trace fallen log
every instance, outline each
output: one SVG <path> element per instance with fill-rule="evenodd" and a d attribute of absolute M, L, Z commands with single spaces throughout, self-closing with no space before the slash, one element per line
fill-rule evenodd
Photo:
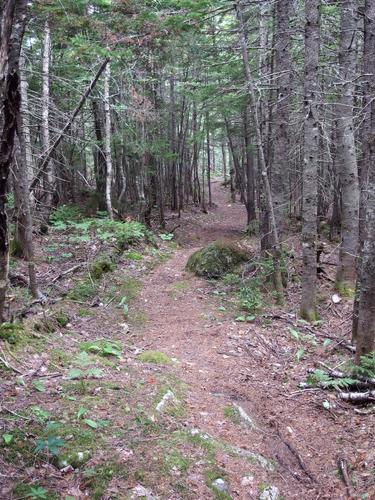
<path fill-rule="evenodd" d="M 370 391 L 362 392 L 340 392 L 338 395 L 339 398 L 345 401 L 356 402 L 360 403 L 371 402 L 375 401 L 375 390 L 368 390 Z"/>

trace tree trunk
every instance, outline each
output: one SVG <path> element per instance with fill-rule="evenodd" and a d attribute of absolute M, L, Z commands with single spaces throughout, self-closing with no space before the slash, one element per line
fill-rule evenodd
<path fill-rule="evenodd" d="M 277 94 L 277 99 L 275 119 L 274 150 L 274 158 L 272 174 L 272 192 L 273 196 L 276 221 L 280 237 L 282 237 L 286 219 L 288 215 L 288 177 L 290 161 L 290 148 L 289 144 L 290 138 L 290 120 L 289 113 L 291 89 L 290 90 L 291 59 L 290 52 L 291 36 L 289 23 L 291 14 L 292 4 L 289 0 L 278 0 L 276 3 L 276 22 L 275 45 L 275 66 Z"/>
<path fill-rule="evenodd" d="M 1 19 L 0 64 L 0 183 L 0 323 L 4 321 L 4 311 L 8 279 L 9 257 L 9 231 L 6 211 L 7 191 L 7 184 L 9 172 L 14 159 L 13 147 L 17 124 L 17 118 L 20 108 L 20 93 L 19 62 L 20 52 L 26 21 L 28 0 L 4 0 L 2 4 Z"/>
<path fill-rule="evenodd" d="M 252 222 L 256 220 L 255 199 L 254 176 L 254 170 L 252 156 L 250 134 L 249 114 L 247 106 L 245 106 L 244 117 L 243 116 L 244 124 L 244 130 L 245 152 L 246 176 L 246 198 L 247 220 L 248 227 Z"/>
<path fill-rule="evenodd" d="M 50 72 L 51 50 L 51 34 L 48 20 L 46 19 L 44 31 L 43 51 L 42 70 L 42 122 L 41 131 L 43 155 L 50 151 L 50 116 L 49 112 L 50 106 Z M 53 162 L 50 161 L 44 175 L 44 195 L 45 193 L 42 213 L 43 212 L 46 220 L 47 220 L 52 207 L 53 195 Z"/>
<path fill-rule="evenodd" d="M 212 206 L 212 199 L 211 178 L 211 156 L 210 135 L 209 118 L 209 114 L 210 113 L 206 112 L 206 131 L 207 141 L 206 145 L 207 147 L 207 176 L 208 196 L 208 200 L 209 208 L 213 207 Z"/>
<path fill-rule="evenodd" d="M 364 115 L 363 140 L 363 159 L 361 172 L 362 186 L 361 215 L 365 218 L 361 235 L 361 256 L 359 270 L 359 277 L 357 285 L 357 291 L 353 317 L 353 340 L 357 343 L 356 356 L 356 361 L 359 362 L 362 355 L 372 352 L 375 348 L 375 225 L 375 145 L 374 141 L 375 133 L 375 75 L 374 71 L 375 49 L 375 3 L 371 0 L 366 0 L 365 4 L 364 43 L 364 73 L 367 79 L 364 89 Z"/>
<path fill-rule="evenodd" d="M 111 220 L 113 219 L 112 196 L 113 167 L 111 145 L 111 119 L 110 96 L 110 89 L 111 67 L 110 63 L 108 63 L 105 70 L 104 79 L 104 107 L 105 123 L 104 146 L 104 152 L 106 163 L 106 204 L 108 215 Z"/>
<path fill-rule="evenodd" d="M 278 234 L 275 216 L 272 196 L 265 157 L 259 118 L 259 112 L 253 79 L 250 66 L 247 46 L 248 46 L 243 16 L 243 8 L 241 0 L 237 0 L 235 4 L 239 29 L 240 42 L 246 79 L 247 87 L 252 108 L 258 148 L 261 173 L 264 188 L 265 198 L 270 218 L 270 223 L 273 240 L 273 246 L 272 250 L 274 267 L 273 272 L 274 284 L 277 296 L 278 302 L 282 302 L 283 298 L 283 288 L 280 264 L 281 260 L 282 250 Z"/>
<path fill-rule="evenodd" d="M 339 161 L 339 173 L 342 192 L 342 209 L 341 242 L 339 257 L 340 261 L 336 277 L 336 287 L 343 294 L 352 293 L 355 287 L 356 265 L 358 250 L 359 216 L 359 196 L 358 175 L 353 118 L 353 106 L 354 82 L 356 75 L 356 61 L 357 57 L 356 46 L 356 36 L 358 17 L 358 5 L 356 0 L 344 0 L 341 4 L 341 25 L 339 63 L 340 67 L 340 85 L 341 91 L 338 103 L 336 107 L 337 137 Z"/>
<path fill-rule="evenodd" d="M 38 286 L 35 267 L 34 256 L 33 233 L 32 220 L 30 208 L 29 177 L 28 179 L 27 163 L 25 159 L 24 152 L 26 148 L 24 144 L 25 138 L 20 135 L 19 140 L 16 141 L 15 147 L 15 161 L 12 168 L 14 180 L 14 184 L 15 198 L 17 198 L 16 229 L 16 234 L 18 239 L 17 243 L 22 249 L 23 256 L 27 262 L 29 277 L 29 285 L 32 296 L 37 299 L 43 298 Z M 20 116 L 19 118 L 19 128 L 21 129 Z"/>
<path fill-rule="evenodd" d="M 305 9 L 306 22 L 305 27 L 305 67 L 304 100 L 305 105 L 304 142 L 303 194 L 303 210 L 302 215 L 303 219 L 302 236 L 303 262 L 302 287 L 302 299 L 300 313 L 302 318 L 309 321 L 317 320 L 316 303 L 317 257 L 317 218 L 319 151 L 319 119 L 318 115 L 319 91 L 319 62 L 320 40 L 320 0 L 306 0 Z"/>

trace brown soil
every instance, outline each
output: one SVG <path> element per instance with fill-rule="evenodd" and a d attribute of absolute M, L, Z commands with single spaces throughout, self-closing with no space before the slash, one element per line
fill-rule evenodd
<path fill-rule="evenodd" d="M 42 320 L 55 310 L 66 310 L 70 316 L 69 332 L 60 328 L 55 335 L 37 335 L 38 349 L 31 344 L 11 356 L 5 345 L 0 354 L 25 375 L 25 386 L 19 384 L 16 373 L 6 372 L 0 391 L 1 409 L 0 434 L 14 434 L 17 447 L 10 453 L 8 447 L 0 445 L 0 496 L 3 500 L 27 497 L 14 491 L 15 485 L 40 485 L 54 494 L 46 498 L 131 499 L 135 487 L 142 485 L 162 499 L 193 499 L 220 498 L 258 499 L 262 490 L 275 485 L 284 499 L 349 499 L 348 490 L 338 472 L 338 458 L 347 459 L 354 498 L 375 498 L 375 479 L 374 414 L 365 415 L 338 400 L 334 393 L 314 388 L 302 391 L 298 384 L 306 379 L 306 370 L 324 362 L 332 367 L 339 366 L 351 356 L 342 348 L 342 342 L 350 336 L 350 300 L 335 305 L 330 301 L 331 283 L 325 280 L 321 285 L 321 325 L 312 327 L 296 322 L 299 299 L 299 281 L 290 282 L 285 308 L 276 308 L 270 295 L 266 297 L 268 304 L 252 323 L 235 322 L 239 312 L 234 300 L 222 283 L 205 281 L 185 272 L 186 261 L 193 251 L 217 239 L 239 240 L 255 253 L 259 243 L 255 240 L 244 240 L 245 212 L 242 204 L 230 204 L 228 192 L 217 182 L 213 182 L 214 207 L 206 215 L 198 210 L 184 213 L 181 219 L 170 215 L 168 230 L 176 229 L 177 247 L 166 262 L 158 265 L 147 257 L 138 265 L 121 260 L 119 269 L 104 279 L 96 299 L 91 302 L 89 318 L 78 313 L 83 304 L 59 302 L 50 310 L 38 311 L 26 321 Z M 65 441 L 76 439 L 74 432 L 86 432 L 95 444 L 92 458 L 84 469 L 60 472 L 47 458 L 40 460 L 31 449 L 24 450 L 25 443 L 34 443 L 43 429 L 30 411 L 35 406 L 49 412 L 53 420 L 72 426 Z M 97 339 L 118 340 L 124 349 L 121 360 L 94 358 L 103 373 L 101 379 L 79 383 L 69 380 L 68 374 L 82 342 Z M 142 281 L 142 290 L 130 307 L 130 333 L 124 333 L 124 316 L 116 306 L 122 294 L 102 305 L 102 298 L 114 284 L 118 286 L 123 278 L 130 275 Z M 167 387 L 181 392 L 182 408 L 160 414 L 154 408 Z M 155 365 L 139 361 L 138 352 L 160 350 L 176 361 L 171 365 Z M 254 420 L 256 428 L 249 428 L 232 416 L 234 406 L 239 406 Z M 84 406 L 88 411 L 86 418 L 107 423 L 99 430 L 91 430 L 76 414 Z M 228 495 L 212 492 L 212 479 L 216 477 L 224 478 L 230 489 Z M 114 469 L 95 490 L 92 470 L 96 478 L 109 463 Z M 255 460 L 249 461 L 233 452 L 233 447 L 255 453 Z M 258 454 L 274 463 L 274 471 L 262 468 L 257 461 Z M 38 378 L 44 381 L 45 391 L 32 390 L 32 381 Z M 287 246 L 299 256 L 298 240 L 291 236 Z M 58 288 L 57 294 L 73 284 L 75 277 L 69 276 Z M 299 330 L 302 338 L 294 339 L 288 330 L 291 326 Z M 189 439 L 193 429 L 200 429 L 200 441 Z M 92 246 L 82 245 L 83 262 Z M 46 282 L 51 279 L 52 268 L 45 265 Z M 296 257 L 293 270 L 298 274 L 300 262 Z M 322 345 L 325 337 L 332 337 L 331 345 Z M 295 354 L 302 349 L 304 353 L 298 362 Z M 323 407 L 324 400 L 330 403 L 329 410 Z M 22 431 L 22 439 L 17 441 L 17 431 Z M 169 463 L 170 458 L 187 461 Z"/>
<path fill-rule="evenodd" d="M 374 417 L 364 417 L 354 413 L 352 407 L 346 407 L 322 391 L 298 391 L 298 383 L 306 378 L 306 364 L 300 366 L 294 359 L 295 348 L 288 337 L 288 325 L 276 319 L 266 322 L 259 319 L 249 329 L 218 310 L 220 304 L 212 294 L 215 286 L 193 276 L 183 270 L 189 255 L 198 248 L 214 240 L 223 238 L 240 239 L 246 223 L 243 205 L 230 203 L 227 191 L 217 181 L 213 185 L 213 197 L 216 207 L 207 215 L 198 212 L 183 219 L 178 239 L 182 246 L 167 263 L 159 267 L 146 282 L 141 296 L 147 307 L 148 321 L 144 328 L 144 336 L 147 346 L 165 352 L 180 361 L 179 375 L 189 386 L 188 402 L 189 416 L 185 425 L 199 428 L 220 439 L 256 452 L 274 460 L 278 465 L 276 474 L 271 475 L 256 469 L 254 486 L 241 487 L 241 478 L 245 475 L 246 466 L 227 456 L 221 458 L 221 465 L 226 471 L 234 498 L 255 498 L 260 484 L 276 484 L 285 498 L 312 499 L 321 498 L 338 499 L 347 497 L 347 491 L 338 473 L 338 457 L 345 457 L 354 469 L 352 474 L 361 476 L 360 489 L 375 499 L 374 477 L 370 473 L 375 464 Z M 255 421 L 260 429 L 253 431 L 247 430 L 223 418 L 224 408 L 238 403 Z M 275 314 L 296 313 L 295 292 L 291 289 L 286 311 L 270 311 Z M 326 331 L 335 328 L 331 333 L 339 333 L 337 318 L 328 311 Z M 320 348 L 314 353 L 312 348 L 308 361 L 309 367 L 314 366 L 314 359 L 327 358 Z M 325 399 L 333 400 L 336 407 L 333 411 L 324 411 L 322 403 Z M 179 294 L 172 294 L 179 282 L 185 283 Z"/>

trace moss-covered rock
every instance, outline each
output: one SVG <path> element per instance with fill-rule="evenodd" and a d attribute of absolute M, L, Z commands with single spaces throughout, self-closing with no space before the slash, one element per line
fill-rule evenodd
<path fill-rule="evenodd" d="M 186 265 L 186 269 L 196 274 L 196 275 L 208 278 L 220 278 L 232 271 L 242 262 L 247 261 L 249 257 L 238 245 L 229 241 L 219 240 L 198 251 L 191 255 Z"/>

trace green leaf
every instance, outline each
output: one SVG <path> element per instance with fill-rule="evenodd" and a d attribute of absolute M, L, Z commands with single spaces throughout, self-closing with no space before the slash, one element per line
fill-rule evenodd
<path fill-rule="evenodd" d="M 240 322 L 246 322 L 246 317 L 244 316 L 237 316 L 239 317 L 235 318 L 235 321 Z"/>
<path fill-rule="evenodd" d="M 59 448 L 64 446 L 64 441 L 61 439 L 57 437 L 53 436 L 49 436 L 47 442 L 47 444 L 49 451 L 52 455 L 57 455 L 58 453 Z"/>
<path fill-rule="evenodd" d="M 303 350 L 302 348 L 298 350 L 295 357 L 296 357 L 297 361 L 299 362 L 304 354 L 305 353 L 304 348 Z"/>
<path fill-rule="evenodd" d="M 220 311 L 226 311 L 226 308 L 223 306 L 221 306 L 217 309 Z"/>
<path fill-rule="evenodd" d="M 45 390 L 46 390 L 43 382 L 39 380 L 35 380 L 37 381 L 33 381 L 32 386 L 33 384 L 34 389 L 39 392 L 45 392 Z"/>
<path fill-rule="evenodd" d="M 325 347 L 332 343 L 332 340 L 328 338 L 326 338 L 323 342 L 323 346 Z"/>
<path fill-rule="evenodd" d="M 81 409 L 80 407 L 77 413 L 77 418 L 80 419 L 88 413 L 88 410 L 85 408 L 81 407 Z"/>
<path fill-rule="evenodd" d="M 68 373 L 68 377 L 69 379 L 74 380 L 81 378 L 84 374 L 85 373 L 81 370 L 77 368 L 73 368 L 75 369 L 71 369 Z"/>
<path fill-rule="evenodd" d="M 246 316 L 246 321 L 250 322 L 255 320 L 256 318 L 256 316 L 254 315 L 250 316 Z"/>
<path fill-rule="evenodd" d="M 293 328 L 289 328 L 289 331 L 292 337 L 297 340 L 300 340 L 300 332 L 297 330 Z"/>
<path fill-rule="evenodd" d="M 103 377 L 103 370 L 102 370 L 98 368 L 90 368 L 87 372 L 87 376 L 90 377 L 98 379 Z"/>
<path fill-rule="evenodd" d="M 3 433 L 3 437 L 2 435 L 5 444 L 8 445 L 12 443 L 14 436 L 11 434 L 9 434 L 5 433 L 4 435 Z"/>
<path fill-rule="evenodd" d="M 30 498 L 34 500 L 40 499 L 42 500 L 46 500 L 47 498 L 47 490 L 41 487 L 32 487 L 31 486 L 30 491 L 27 495 L 27 498 Z"/>
<path fill-rule="evenodd" d="M 85 419 L 84 422 L 85 423 L 90 427 L 97 430 L 98 426 L 97 422 L 94 421 L 90 419 Z"/>

